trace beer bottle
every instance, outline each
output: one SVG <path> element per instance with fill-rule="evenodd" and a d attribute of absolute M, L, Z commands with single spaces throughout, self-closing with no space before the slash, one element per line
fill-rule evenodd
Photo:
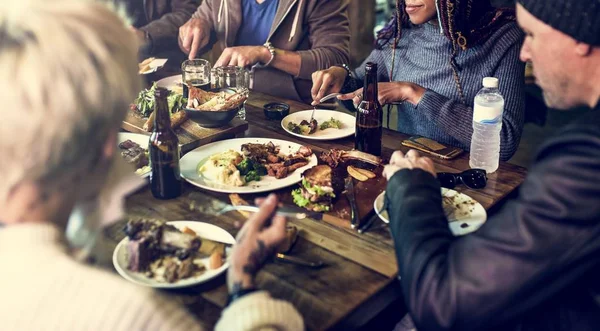
<path fill-rule="evenodd" d="M 355 149 L 381 157 L 382 145 L 382 131 L 383 111 L 381 106 L 378 101 L 377 63 L 368 62 L 366 66 L 363 91 L 363 99 L 359 105 L 357 111 L 356 119 L 355 142 Z"/>
<path fill-rule="evenodd" d="M 151 166 L 150 186 L 153 196 L 158 199 L 171 199 L 181 195 L 182 189 L 182 181 L 180 176 L 179 159 L 179 148 L 178 139 L 175 133 L 171 127 L 170 112 L 167 99 L 169 93 L 167 89 L 163 88 L 157 88 L 154 94 L 155 98 L 155 113 L 154 128 L 149 141 L 149 150 Z"/>

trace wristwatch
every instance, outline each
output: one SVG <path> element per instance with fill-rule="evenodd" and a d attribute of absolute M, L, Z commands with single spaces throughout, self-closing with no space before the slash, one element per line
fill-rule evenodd
<path fill-rule="evenodd" d="M 257 291 L 257 289 L 255 288 L 247 288 L 245 289 L 240 289 L 230 294 L 228 298 L 226 306 L 228 306 L 238 299 L 246 295 Z"/>
<path fill-rule="evenodd" d="M 267 67 L 271 64 L 275 57 L 276 51 L 275 53 L 275 49 L 271 43 L 272 42 L 267 41 L 263 46 L 268 50 L 271 55 L 271 56 L 270 60 L 266 63 L 262 65 L 259 64 L 258 67 Z"/>
<path fill-rule="evenodd" d="M 340 67 L 346 70 L 347 74 L 347 75 L 344 81 L 341 92 L 346 93 L 351 91 L 355 91 L 357 88 L 357 84 L 355 79 L 354 78 L 352 71 L 347 64 L 337 64 L 333 66 Z"/>

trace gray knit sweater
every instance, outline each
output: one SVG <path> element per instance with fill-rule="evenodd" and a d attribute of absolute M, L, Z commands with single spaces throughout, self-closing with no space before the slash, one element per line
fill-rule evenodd
<path fill-rule="evenodd" d="M 404 30 L 397 49 L 393 81 L 406 81 L 419 84 L 428 90 L 417 106 L 406 102 L 398 106 L 398 131 L 411 135 L 421 135 L 443 143 L 469 150 L 473 131 L 472 124 L 474 97 L 482 87 L 482 78 L 490 76 L 497 77 L 500 81 L 499 89 L 505 99 L 501 140 L 500 159 L 509 160 L 518 148 L 524 122 L 524 64 L 518 59 L 523 35 L 516 23 L 510 23 L 502 27 L 484 43 L 464 51 L 459 51 L 456 61 L 460 69 L 459 75 L 468 105 L 462 104 L 449 62 L 452 44 L 440 31 L 438 25 L 427 23 Z M 386 47 L 381 50 L 373 50 L 370 55 L 354 74 L 358 88 L 363 85 L 365 62 L 374 62 L 378 64 L 379 82 L 390 81 L 389 76 L 392 60 L 392 48 Z"/>

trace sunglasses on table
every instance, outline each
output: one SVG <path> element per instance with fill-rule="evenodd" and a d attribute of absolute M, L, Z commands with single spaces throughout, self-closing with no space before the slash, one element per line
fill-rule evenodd
<path fill-rule="evenodd" d="M 437 177 L 442 187 L 453 189 L 457 185 L 462 183 L 469 188 L 474 189 L 480 189 L 485 187 L 487 183 L 487 175 L 485 170 L 481 169 L 470 169 L 460 173 L 448 173 L 442 172 L 437 174 Z"/>

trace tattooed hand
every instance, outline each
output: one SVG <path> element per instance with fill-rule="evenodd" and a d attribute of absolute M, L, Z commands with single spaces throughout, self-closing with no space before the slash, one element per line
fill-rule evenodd
<path fill-rule="evenodd" d="M 286 219 L 280 216 L 273 216 L 275 212 L 278 202 L 276 195 L 272 194 L 260 203 L 260 210 L 251 216 L 239 232 L 237 238 L 237 242 L 234 246 L 231 255 L 231 265 L 228 271 L 227 279 L 229 292 L 232 293 L 242 289 L 254 287 L 254 277 L 266 261 L 274 252 L 275 248 L 279 246 L 285 238 L 286 234 Z M 270 219 L 271 224 L 267 224 Z"/>

